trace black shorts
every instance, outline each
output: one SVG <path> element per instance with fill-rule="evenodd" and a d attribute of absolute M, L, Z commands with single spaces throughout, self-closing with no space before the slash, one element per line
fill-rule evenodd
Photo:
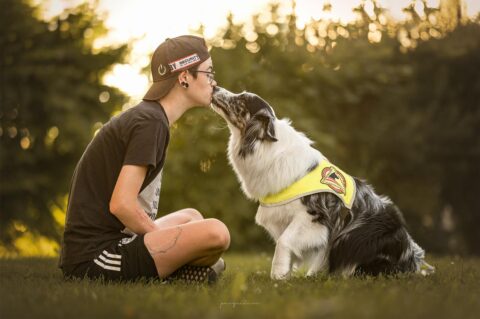
<path fill-rule="evenodd" d="M 63 272 L 65 277 L 70 279 L 81 278 L 97 279 L 102 278 L 107 281 L 132 281 L 140 279 L 157 279 L 159 278 L 154 261 L 147 249 L 144 243 L 144 235 L 140 235 L 130 238 L 125 238 L 119 241 L 112 242 L 108 247 L 99 252 L 93 260 L 74 265 L 64 265 Z"/>

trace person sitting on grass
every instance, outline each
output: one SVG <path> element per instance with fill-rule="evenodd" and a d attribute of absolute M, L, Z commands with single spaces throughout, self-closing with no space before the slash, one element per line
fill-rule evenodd
<path fill-rule="evenodd" d="M 216 84 L 211 57 L 203 38 L 186 35 L 166 40 L 156 49 L 151 60 L 151 71 L 154 82 L 140 103 L 109 120 L 96 135 L 87 147 L 75 169 L 71 186 L 59 265 L 66 278 L 103 278 L 108 281 L 135 280 L 141 278 L 181 279 L 198 282 L 213 282 L 226 267 L 220 255 L 228 249 L 230 242 L 229 230 L 221 221 L 211 218 L 206 219 L 196 210 L 189 207 L 156 219 L 159 202 L 162 174 L 169 138 L 169 128 L 188 110 L 196 106 L 209 107 Z"/>

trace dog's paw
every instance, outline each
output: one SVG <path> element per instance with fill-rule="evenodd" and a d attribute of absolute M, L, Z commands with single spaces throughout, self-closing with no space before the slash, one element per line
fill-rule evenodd
<path fill-rule="evenodd" d="M 270 276 L 272 280 L 288 280 L 290 277 L 290 272 L 276 272 L 272 270 Z"/>
<path fill-rule="evenodd" d="M 419 271 L 421 275 L 426 276 L 427 276 L 431 275 L 435 273 L 435 267 L 432 266 L 424 261 L 423 261 L 421 266 L 420 267 L 420 271 Z"/>

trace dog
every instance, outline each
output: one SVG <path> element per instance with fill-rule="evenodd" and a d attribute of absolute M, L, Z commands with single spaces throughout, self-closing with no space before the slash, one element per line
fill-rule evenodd
<path fill-rule="evenodd" d="M 434 272 L 434 268 L 425 262 L 425 252 L 412 238 L 407 231 L 403 215 L 387 196 L 378 196 L 372 187 L 363 180 L 349 176 L 328 161 L 324 155 L 312 147 L 313 142 L 302 133 L 295 130 L 288 119 L 277 119 L 273 108 L 258 95 L 247 92 L 236 94 L 217 86 L 213 94 L 211 108 L 226 120 L 230 133 L 228 148 L 228 158 L 241 184 L 242 190 L 249 199 L 261 202 L 255 218 L 257 224 L 266 229 L 276 243 L 271 269 L 271 278 L 275 280 L 286 280 L 301 266 L 306 269 L 305 276 L 313 276 L 323 270 L 346 277 L 354 275 L 372 275 L 414 272 L 426 275 Z M 286 200 L 281 195 L 306 176 L 311 176 L 321 165 L 326 166 L 321 173 L 329 191 L 311 191 Z M 337 194 L 349 187 L 355 189 L 350 191 L 350 202 Z M 273 205 L 268 200 L 279 196 L 283 201 Z M 315 183 L 319 178 L 309 177 Z"/>

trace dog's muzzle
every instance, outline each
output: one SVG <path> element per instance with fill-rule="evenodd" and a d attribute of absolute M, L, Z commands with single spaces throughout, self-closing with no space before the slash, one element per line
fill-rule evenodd
<path fill-rule="evenodd" d="M 231 96 L 235 95 L 234 94 L 223 88 L 216 86 L 213 93 L 212 100 L 212 104 L 217 107 L 224 109 L 226 109 L 228 104 L 227 102 Z"/>

